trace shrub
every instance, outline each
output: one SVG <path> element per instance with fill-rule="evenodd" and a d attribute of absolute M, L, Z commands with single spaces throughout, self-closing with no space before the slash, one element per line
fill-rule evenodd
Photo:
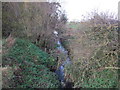
<path fill-rule="evenodd" d="M 67 67 L 66 66 L 65 75 L 68 80 L 72 80 L 74 83 L 74 87 L 79 88 L 79 87 L 96 88 L 113 88 L 118 86 L 117 79 L 117 73 L 115 72 L 118 67 L 117 68 L 118 54 L 119 50 L 118 49 L 118 32 L 117 20 L 109 18 L 110 17 L 104 17 L 104 15 L 95 14 L 91 19 L 85 21 L 85 22 L 77 24 L 80 26 L 78 28 L 74 29 L 74 33 L 70 36 L 73 36 L 77 38 L 74 40 L 70 39 L 66 40 L 71 44 L 67 44 L 70 46 L 66 46 L 69 48 L 70 53 L 73 53 L 70 56 L 72 60 L 73 64 Z M 106 69 L 106 67 L 110 67 L 109 70 L 104 70 L 100 72 L 98 70 L 102 69 Z M 72 31 L 68 30 L 67 31 L 71 33 Z M 68 27 L 70 27 L 69 24 Z M 69 75 L 69 79 L 68 77 Z"/>

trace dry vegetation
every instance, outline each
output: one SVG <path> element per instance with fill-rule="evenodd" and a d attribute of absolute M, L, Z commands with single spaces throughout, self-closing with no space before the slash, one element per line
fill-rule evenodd
<path fill-rule="evenodd" d="M 94 88 L 104 88 L 117 87 L 117 83 L 118 77 L 117 71 L 119 68 L 117 67 L 118 59 L 118 34 L 117 30 L 118 30 L 117 20 L 113 19 L 105 14 L 101 13 L 102 14 L 94 13 L 92 18 L 91 19 L 81 22 L 71 22 L 67 24 L 67 27 L 66 34 L 62 35 L 64 36 L 63 43 L 70 53 L 69 54 L 73 63 L 73 65 L 67 66 L 66 69 L 66 78 L 71 81 L 74 82 L 74 87 L 81 87 Z"/>

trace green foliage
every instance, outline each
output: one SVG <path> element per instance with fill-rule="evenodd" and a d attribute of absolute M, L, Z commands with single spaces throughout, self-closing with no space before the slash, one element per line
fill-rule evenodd
<path fill-rule="evenodd" d="M 14 45 L 9 51 L 9 57 L 16 61 L 16 62 L 20 63 L 24 61 L 30 61 L 35 63 L 36 64 L 43 64 L 48 67 L 50 68 L 52 66 L 56 65 L 56 61 L 49 55 L 45 52 L 41 50 L 33 44 L 26 40 L 17 39 Z"/>
<path fill-rule="evenodd" d="M 118 82 L 117 72 L 112 70 L 102 70 L 104 71 L 96 72 L 94 73 L 95 77 L 93 78 L 89 78 L 89 80 L 87 81 L 85 80 L 83 85 L 81 86 L 88 88 L 114 88 L 118 87 L 116 86 Z"/>
<path fill-rule="evenodd" d="M 29 65 L 22 67 L 22 72 L 23 70 L 22 75 L 23 73 L 24 83 L 23 81 L 22 85 L 18 86 L 19 89 L 19 87 L 24 88 L 29 87 L 34 88 L 38 87 L 36 88 L 58 88 L 60 85 L 59 81 L 56 79 L 58 79 L 56 75 L 55 74 L 55 73 L 50 72 L 48 68 L 47 68 L 43 65 L 36 65 L 32 64 L 34 65 Z"/>
<path fill-rule="evenodd" d="M 54 57 L 52 57 L 45 52 L 39 49 L 38 47 L 31 43 L 27 40 L 17 39 L 12 48 L 10 48 L 9 53 L 4 56 L 3 60 L 3 64 L 5 64 L 9 63 L 9 65 L 13 66 L 14 69 L 16 66 L 20 68 L 21 71 L 18 73 L 21 75 L 22 79 L 22 83 L 19 84 L 19 80 L 18 79 L 18 83 L 17 87 L 19 88 L 20 87 L 27 88 L 25 87 L 40 88 L 58 88 L 60 86 L 60 82 L 56 79 L 58 79 L 55 73 L 50 71 L 51 67 L 52 66 L 56 66 L 56 61 L 52 58 Z M 7 60 L 8 59 L 10 60 Z"/>

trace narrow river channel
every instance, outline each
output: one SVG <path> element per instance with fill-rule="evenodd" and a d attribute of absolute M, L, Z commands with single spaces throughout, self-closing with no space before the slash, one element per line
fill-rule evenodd
<path fill-rule="evenodd" d="M 57 43 L 58 45 L 57 49 L 65 55 L 67 56 L 67 59 L 63 61 L 63 62 L 55 72 L 58 76 L 61 83 L 67 84 L 66 83 L 64 76 L 64 71 L 65 65 L 70 64 L 71 64 L 71 63 L 70 59 L 68 55 L 68 51 L 66 50 L 65 49 L 62 45 L 60 40 L 58 39 Z M 58 37 L 57 34 L 59 33 L 56 32 L 57 33 L 56 35 L 55 33 L 56 37 Z"/>

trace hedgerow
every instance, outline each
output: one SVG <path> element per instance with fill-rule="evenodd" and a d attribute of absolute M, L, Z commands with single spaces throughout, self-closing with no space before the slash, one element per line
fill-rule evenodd
<path fill-rule="evenodd" d="M 117 70 L 119 69 L 118 66 L 118 51 L 119 53 L 118 44 L 118 29 L 117 20 L 109 18 L 109 16 L 97 14 L 98 13 L 92 16 L 94 17 L 90 19 L 78 24 L 79 26 L 79 28 L 74 29 L 75 34 L 74 32 L 72 35 L 77 38 L 75 40 L 69 39 L 71 40 L 68 40 L 70 44 L 67 44 L 69 48 L 70 53 L 73 53 L 70 56 L 72 60 L 73 64 L 66 67 L 65 72 L 65 76 L 67 80 L 72 80 L 70 81 L 74 82 L 74 87 L 77 88 L 81 87 L 88 88 L 118 88 L 118 75 Z"/>

